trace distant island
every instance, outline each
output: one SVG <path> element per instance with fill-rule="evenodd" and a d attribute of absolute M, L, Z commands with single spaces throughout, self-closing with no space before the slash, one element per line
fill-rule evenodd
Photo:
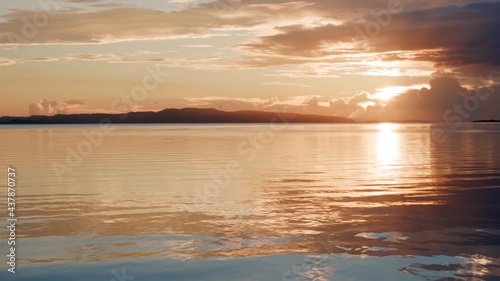
<path fill-rule="evenodd" d="M 482 122 L 500 122 L 500 120 L 496 120 L 490 119 L 492 120 L 478 120 L 473 122 L 479 122 L 477 123 Z"/>
<path fill-rule="evenodd" d="M 78 114 L 46 116 L 35 115 L 28 117 L 0 117 L 0 124 L 97 124 L 104 121 L 121 124 L 176 123 L 268 123 L 272 122 L 279 123 L 356 123 L 351 119 L 342 117 L 332 116 L 312 115 L 289 113 L 254 111 L 235 111 L 231 112 L 212 109 L 185 108 L 183 109 L 167 109 L 157 112 L 132 112 L 124 114 Z"/>
<path fill-rule="evenodd" d="M 416 120 L 411 119 L 407 120 L 380 120 L 358 121 L 358 123 L 427 123 L 430 121 L 420 120 Z"/>

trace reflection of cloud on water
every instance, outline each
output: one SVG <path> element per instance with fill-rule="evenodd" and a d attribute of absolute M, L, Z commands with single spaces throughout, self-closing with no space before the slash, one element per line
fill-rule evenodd
<path fill-rule="evenodd" d="M 402 240 L 406 240 L 408 237 L 396 232 L 386 232 L 384 233 L 360 233 L 355 235 L 355 237 L 362 237 L 368 239 L 381 239 L 384 241 L 394 242 Z"/>
<path fill-rule="evenodd" d="M 485 266 L 492 263 L 492 259 L 481 255 L 465 256 L 434 256 L 430 257 L 422 256 L 396 257 L 398 256 L 376 257 L 364 255 L 356 255 L 340 254 L 336 255 L 316 254 L 310 254 L 304 256 L 302 263 L 293 265 L 282 274 L 282 280 L 288 281 L 292 281 L 320 280 L 324 281 L 331 280 L 351 280 L 355 281 L 368 280 L 460 280 L 476 280 L 475 278 L 487 275 L 489 272 Z M 374 247 L 365 247 L 365 251 L 390 251 L 390 248 Z"/>
<path fill-rule="evenodd" d="M 493 263 L 491 259 L 485 256 L 479 255 L 473 255 L 471 256 L 464 256 L 450 257 L 446 256 L 424 257 L 417 257 L 413 258 L 418 262 L 413 263 L 407 267 L 401 269 L 402 272 L 409 273 L 415 276 L 420 277 L 426 280 L 443 280 L 446 278 L 464 278 L 462 280 L 480 280 L 475 278 L 487 275 L 489 272 L 486 265 Z"/>

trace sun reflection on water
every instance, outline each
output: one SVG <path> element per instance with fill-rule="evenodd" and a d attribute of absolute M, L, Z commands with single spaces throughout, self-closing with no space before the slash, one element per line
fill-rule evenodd
<path fill-rule="evenodd" d="M 362 270 L 369 280 L 436 280 L 468 278 L 494 278 L 499 276 L 495 266 L 500 261 L 491 254 L 500 233 L 490 227 L 498 222 L 494 212 L 499 175 L 495 162 L 500 152 L 494 144 L 499 142 L 500 134 L 450 134 L 451 141 L 444 144 L 432 144 L 431 130 L 452 126 L 429 124 L 385 124 L 351 125 L 290 125 L 257 153 L 253 163 L 246 163 L 246 155 L 238 155 L 238 142 L 267 127 L 258 125 L 234 127 L 198 126 L 200 131 L 212 130 L 210 135 L 199 133 L 191 126 L 169 126 L 138 129 L 134 127 L 108 134 L 98 150 L 67 176 L 64 183 L 57 183 L 53 175 L 51 161 L 65 161 L 66 144 L 81 141 L 81 133 L 60 129 L 46 137 L 21 132 L 5 134 L 4 143 L 13 149 L 0 154 L 5 163 L 15 156 L 24 173 L 22 201 L 23 236 L 25 272 L 38 273 L 38 268 L 56 269 L 60 264 L 74 271 L 73 261 L 81 262 L 85 269 L 99 261 L 104 265 L 133 261 L 145 268 L 145 272 L 155 272 L 151 261 L 159 263 L 158 276 L 179 280 L 198 269 L 200 277 L 213 268 L 211 261 L 226 261 L 239 270 L 250 268 L 253 280 L 277 280 L 254 274 L 267 273 L 293 280 L 300 278 L 311 280 L 348 280 Z M 232 161 L 239 161 L 242 170 L 217 196 L 205 197 L 203 187 L 212 181 L 212 173 Z M 257 268 L 257 264 L 279 264 L 274 270 Z M 209 275 L 203 280 L 239 280 Z M 159 280 L 147 274 L 145 280 Z M 395 277 L 383 279 L 388 273 Z"/>
<path fill-rule="evenodd" d="M 400 151 L 400 143 L 398 134 L 393 131 L 398 128 L 398 124 L 383 123 L 376 126 L 379 131 L 377 135 L 377 155 L 378 163 L 382 168 L 386 169 L 396 165 L 401 158 Z"/>

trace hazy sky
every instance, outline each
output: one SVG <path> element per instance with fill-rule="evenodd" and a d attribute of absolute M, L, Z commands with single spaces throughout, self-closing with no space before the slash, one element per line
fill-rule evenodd
<path fill-rule="evenodd" d="M 188 0 L 128 0 L 124 1 L 98 0 L 23 0 L 4 3 L 0 8 L 0 74 L 1 92 L 0 115 L 19 115 L 94 112 L 117 112 L 131 110 L 158 110 L 168 107 L 211 107 L 227 110 L 252 109 L 267 110 L 282 108 L 297 112 L 346 116 L 359 120 L 374 119 L 417 119 L 439 121 L 449 121 L 457 116 L 465 120 L 480 118 L 500 118 L 500 2 L 491 1 L 421 0 L 314 0 L 303 1 L 253 0 L 192 1 Z M 141 86 L 152 70 L 162 73 L 161 83 L 142 92 L 144 99 L 129 98 Z"/>

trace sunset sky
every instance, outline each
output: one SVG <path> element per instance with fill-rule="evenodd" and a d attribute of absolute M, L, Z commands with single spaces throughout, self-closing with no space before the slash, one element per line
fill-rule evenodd
<path fill-rule="evenodd" d="M 188 107 L 211 107 L 224 110 L 254 109 L 259 110 L 285 109 L 294 112 L 344 116 L 360 120 L 414 119 L 452 122 L 454 115 L 466 120 L 500 118 L 500 2 L 491 1 L 455 0 L 309 0 L 305 1 L 253 0 L 192 1 L 188 0 L 127 0 L 123 1 L 99 0 L 24 0 L 4 2 L 0 8 L 0 74 L 1 92 L 0 115 L 20 116 L 65 113 L 141 111 Z M 152 68 L 163 73 L 162 83 L 147 92 L 147 97 L 128 106 L 117 107 L 115 102 L 141 84 Z"/>

